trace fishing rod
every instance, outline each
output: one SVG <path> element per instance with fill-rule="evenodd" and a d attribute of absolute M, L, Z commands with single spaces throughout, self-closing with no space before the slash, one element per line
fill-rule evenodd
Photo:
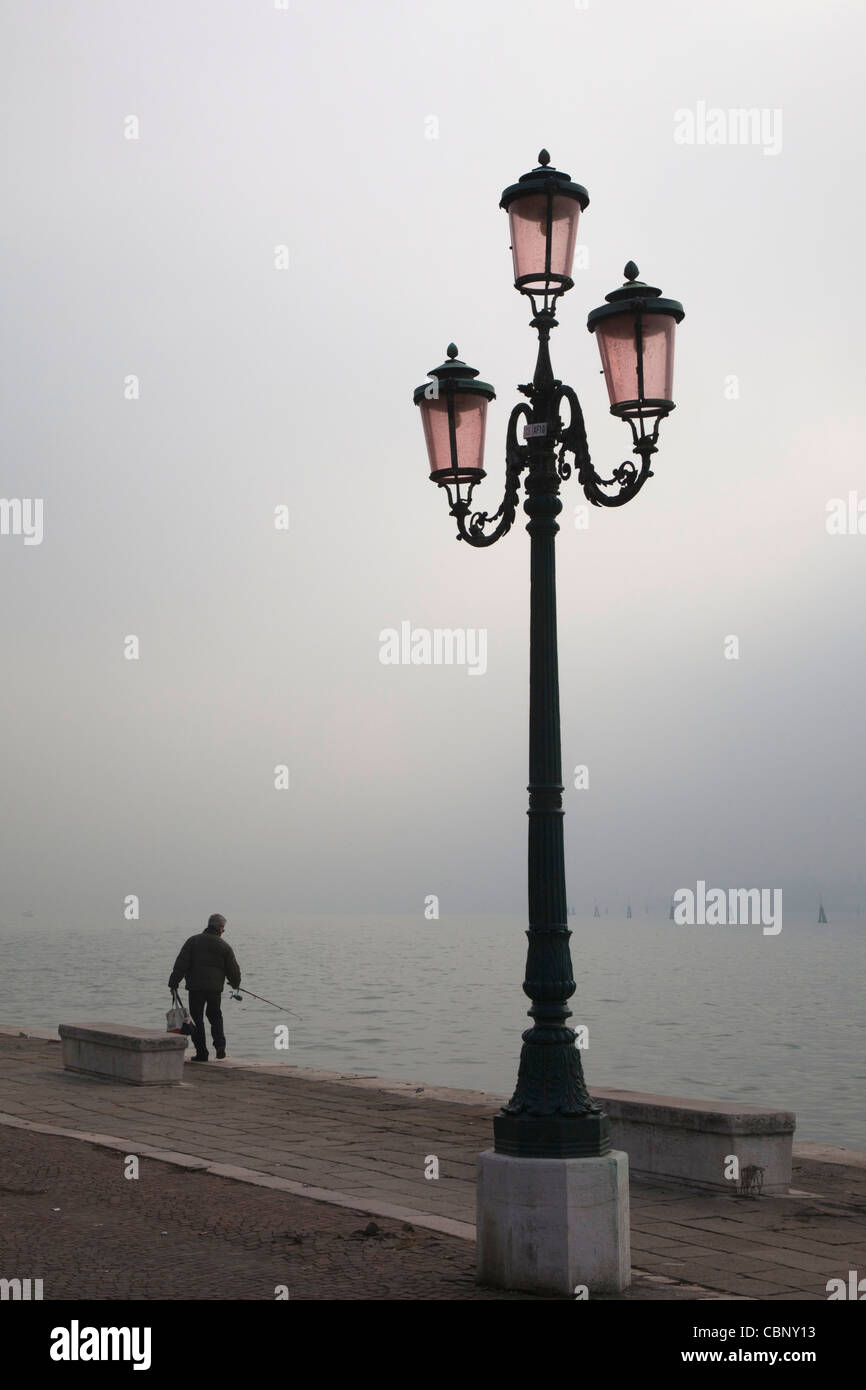
<path fill-rule="evenodd" d="M 247 994 L 251 997 L 273 1007 L 279 1008 L 293 1016 L 298 1018 L 302 1017 L 285 1007 L 263 998 L 250 991 L 238 986 L 235 992 L 231 993 L 231 997 L 236 1000 L 242 1002 L 240 998 L 241 994 Z"/>

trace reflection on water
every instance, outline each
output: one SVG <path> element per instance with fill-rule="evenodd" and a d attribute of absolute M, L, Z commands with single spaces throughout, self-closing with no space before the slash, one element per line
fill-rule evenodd
<path fill-rule="evenodd" d="M 866 1149 L 862 1070 L 866 1044 L 862 983 L 866 974 L 866 921 L 839 919 L 826 928 L 787 920 L 780 935 L 766 938 L 759 927 L 687 927 L 664 920 L 570 917 L 577 989 L 572 1022 L 588 1025 L 589 1046 L 582 1055 L 590 1085 L 780 1105 L 798 1113 L 797 1137 Z M 237 953 L 246 985 L 300 1015 L 223 996 L 229 1053 L 238 1057 L 396 1077 L 509 1095 L 513 1089 L 527 1002 L 522 992 L 526 923 L 519 917 L 462 916 L 429 921 L 414 917 L 285 919 L 230 922 L 227 936 Z M 0 926 L 5 972 L 0 1022 L 52 1028 L 61 1022 L 110 1021 L 162 1028 L 169 997 L 166 982 L 178 948 L 195 927 L 136 924 L 55 928 L 36 917 Z M 290 1051 L 274 1050 L 276 1024 L 289 1027 Z"/>

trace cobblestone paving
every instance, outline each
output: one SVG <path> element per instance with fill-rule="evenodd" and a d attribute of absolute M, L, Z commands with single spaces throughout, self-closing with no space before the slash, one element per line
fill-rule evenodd
<path fill-rule="evenodd" d="M 0 1113 L 76 1132 L 115 1136 L 134 1154 L 147 1145 L 315 1186 L 359 1205 L 357 1211 L 142 1157 L 138 1181 L 123 1178 L 123 1155 L 75 1140 L 0 1125 L 0 1191 L 4 1213 L 0 1277 L 43 1277 L 46 1298 L 273 1298 L 275 1284 L 286 1284 L 292 1298 L 525 1298 L 476 1287 L 472 1241 L 423 1227 L 424 1220 L 473 1223 L 475 1155 L 491 1143 L 492 1102 L 465 1104 L 406 1091 L 242 1068 L 187 1068 L 194 1079 L 180 1088 L 134 1088 L 62 1072 L 58 1044 L 0 1035 Z M 755 1199 L 701 1194 L 631 1182 L 633 1286 L 620 1298 L 826 1300 L 826 1281 L 866 1267 L 866 1169 L 805 1160 L 795 1164 L 794 1187 L 807 1195 Z M 403 1210 L 409 1220 L 363 1213 L 378 1202 Z M 439 1181 L 424 1179 L 425 1158 L 434 1153 L 440 1161 Z"/>

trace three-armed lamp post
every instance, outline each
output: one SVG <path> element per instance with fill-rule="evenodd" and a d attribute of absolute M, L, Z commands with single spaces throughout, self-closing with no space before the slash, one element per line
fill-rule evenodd
<path fill-rule="evenodd" d="M 541 150 L 538 166 L 504 191 L 500 205 L 509 213 L 515 288 L 530 298 L 539 344 L 533 383 L 517 388 L 529 401 L 515 405 L 507 429 L 504 498 L 495 515 L 471 510 L 472 491 L 482 478 L 487 406 L 496 393 L 448 347 L 447 359 L 413 395 L 421 411 L 432 480 L 446 490 L 460 539 L 480 548 L 501 539 L 513 526 L 525 471 L 527 530 L 531 536 L 528 929 L 528 955 L 524 991 L 530 999 L 532 1025 L 524 1034 L 515 1094 L 494 1119 L 494 1150 L 481 1156 L 479 1179 L 479 1279 L 506 1286 L 571 1291 L 577 1281 L 597 1290 L 625 1287 L 628 1281 L 627 1157 L 611 1151 L 608 1119 L 588 1092 L 567 1002 L 575 991 L 570 951 L 564 864 L 561 753 L 554 548 L 561 486 L 572 474 L 571 454 L 579 483 L 592 505 L 614 507 L 632 500 L 650 476 L 661 419 L 673 410 L 672 385 L 675 326 L 685 316 L 681 305 L 640 280 L 634 262 L 625 265 L 626 282 L 589 314 L 587 326 L 596 336 L 613 414 L 629 422 L 637 464 L 628 459 L 602 479 L 591 464 L 580 403 L 574 390 L 553 376 L 548 344 L 558 298 L 574 286 L 571 274 L 580 214 L 590 202 L 586 190 L 549 164 L 548 152 Z M 563 401 L 568 407 L 567 424 L 559 417 Z"/>

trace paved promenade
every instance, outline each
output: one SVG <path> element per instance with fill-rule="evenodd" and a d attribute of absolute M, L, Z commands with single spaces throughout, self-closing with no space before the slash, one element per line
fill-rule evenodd
<path fill-rule="evenodd" d="M 286 1284 L 292 1298 L 526 1298 L 478 1288 L 473 1283 L 475 1155 L 492 1144 L 491 1118 L 501 1098 L 397 1082 L 230 1061 L 187 1066 L 182 1087 L 138 1088 L 63 1072 L 59 1042 L 0 1028 L 0 1188 L 8 1214 L 0 1274 L 44 1277 L 46 1298 L 272 1298 L 276 1284 Z M 633 1284 L 620 1298 L 826 1300 L 826 1281 L 866 1269 L 866 1156 L 795 1145 L 794 1190 L 784 1198 L 708 1195 L 631 1181 Z M 123 1178 L 124 1156 L 140 1157 L 140 1179 Z M 432 1159 L 438 1160 L 439 1179 L 427 1179 Z"/>

